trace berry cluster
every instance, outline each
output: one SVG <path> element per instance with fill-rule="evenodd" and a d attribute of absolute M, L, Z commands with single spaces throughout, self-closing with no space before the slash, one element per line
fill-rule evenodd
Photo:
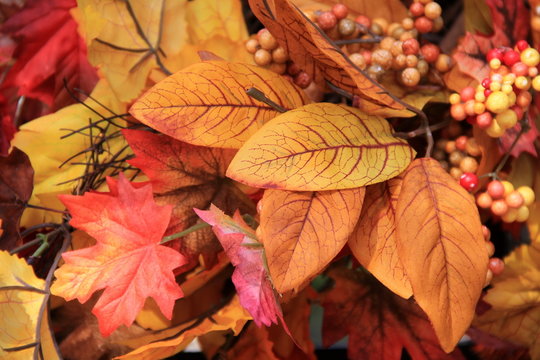
<path fill-rule="evenodd" d="M 501 217 L 502 221 L 509 223 L 516 221 L 523 222 L 528 219 L 530 212 L 529 207 L 535 202 L 535 193 L 529 186 L 521 186 L 516 190 L 511 182 L 507 181 L 492 180 L 488 183 L 486 191 L 478 194 L 476 200 L 478 207 L 485 209 L 489 209 L 493 215 Z"/>
<path fill-rule="evenodd" d="M 434 31 L 439 31 L 443 26 L 443 20 L 441 16 L 442 9 L 439 4 L 431 0 L 416 0 L 409 6 L 409 14 L 413 17 L 414 21 L 414 25 L 417 30 L 421 33 L 426 33 Z"/>
<path fill-rule="evenodd" d="M 475 174 L 479 165 L 479 158 L 481 154 L 480 148 L 473 137 L 469 137 L 465 135 L 460 135 L 455 140 L 439 139 L 436 143 L 436 149 L 433 155 L 441 164 L 455 179 L 460 181 L 461 185 L 468 191 L 474 191 L 478 185 L 478 179 Z"/>
<path fill-rule="evenodd" d="M 494 276 L 500 275 L 504 269 L 504 263 L 502 259 L 493 256 L 495 252 L 494 244 L 490 240 L 491 236 L 491 232 L 487 227 L 483 225 L 482 230 L 484 236 L 486 248 L 488 253 L 489 258 L 488 270 L 486 274 L 486 280 L 484 286 L 488 286 L 491 282 Z"/>
<path fill-rule="evenodd" d="M 535 49 L 530 47 L 526 41 L 522 40 L 517 42 L 515 48 L 496 48 L 489 51 L 486 57 L 491 69 L 490 77 L 484 79 L 476 88 L 470 87 L 465 87 L 458 93 L 450 94 L 449 101 L 451 105 L 450 113 L 453 118 L 458 121 L 466 120 L 470 123 L 484 129 L 490 137 L 501 137 L 507 129 L 514 127 L 527 110 L 532 100 L 532 96 L 528 90 L 532 87 L 536 91 L 540 90 L 540 77 L 538 73 L 538 66 L 540 62 L 540 53 Z"/>

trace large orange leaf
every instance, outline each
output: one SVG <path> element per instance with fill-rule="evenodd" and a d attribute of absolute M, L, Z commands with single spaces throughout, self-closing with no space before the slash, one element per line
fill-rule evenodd
<path fill-rule="evenodd" d="M 173 205 L 172 217 L 166 232 L 167 236 L 184 230 L 200 221 L 193 208 L 208 208 L 212 203 L 229 213 L 233 212 L 238 209 L 243 213 L 255 213 L 254 204 L 231 180 L 225 177 L 225 171 L 235 153 L 235 150 L 201 147 L 181 142 L 165 135 L 136 130 L 124 130 L 123 134 L 137 157 L 128 162 L 141 169 L 151 181 L 156 201 L 160 205 Z M 215 259 L 215 255 L 222 250 L 211 229 L 207 228 L 187 235 L 176 244 L 179 250 L 194 263 L 198 260 L 199 255 L 203 255 L 206 264 L 212 264 Z"/>
<path fill-rule="evenodd" d="M 439 359 L 463 359 L 459 350 L 449 355 L 445 354 L 438 343 L 433 329 L 425 315 L 418 306 L 411 300 L 405 300 L 392 293 L 366 272 L 341 267 L 332 269 L 327 274 L 334 282 L 333 288 L 320 294 L 321 301 L 324 311 L 322 333 L 324 346 L 329 346 L 349 334 L 348 349 L 348 358 L 352 360 L 397 360 L 401 359 L 404 348 L 412 359 L 418 360 Z"/>
<path fill-rule="evenodd" d="M 313 23 L 295 6 L 288 0 L 271 0 L 249 0 L 250 6 L 254 13 L 276 38 L 280 45 L 286 49 L 294 62 L 305 71 L 321 86 L 325 86 L 327 81 L 340 88 L 364 99 L 360 103 L 360 107 L 370 111 L 386 107 L 397 109 L 405 108 L 388 94 L 384 88 L 360 69 L 354 66 L 345 53 L 336 45 Z"/>
<path fill-rule="evenodd" d="M 415 152 L 404 140 L 392 136 L 392 129 L 384 118 L 368 115 L 360 110 L 348 106 L 326 103 L 315 103 L 285 113 L 272 120 L 247 141 L 232 161 L 227 171 L 227 176 L 251 186 L 303 191 L 329 190 L 354 188 L 383 181 L 396 176 L 404 170 L 413 159 Z"/>
<path fill-rule="evenodd" d="M 133 105 L 130 111 L 133 116 L 149 126 L 176 139 L 195 145 L 230 148 L 238 148 L 265 123 L 279 114 L 275 109 L 250 97 L 245 91 L 253 86 L 263 92 L 267 97 L 287 110 L 310 103 L 308 99 L 301 89 L 292 84 L 284 78 L 268 70 L 252 65 L 219 61 L 207 61 L 190 66 L 165 79 L 153 87 Z"/>
<path fill-rule="evenodd" d="M 396 208 L 396 229 L 399 254 L 411 283 L 415 299 L 431 320 L 443 348 L 448 352 L 453 349 L 471 323 L 476 305 L 484 285 L 488 262 L 488 257 L 478 212 L 473 196 L 464 190 L 440 165 L 438 161 L 428 158 L 422 158 L 414 161 L 404 173 L 403 181 Z"/>
<path fill-rule="evenodd" d="M 96 246 L 68 252 L 62 255 L 65 262 L 55 273 L 57 279 L 51 290 L 56 295 L 61 296 L 67 300 L 77 299 L 84 304 L 93 293 L 101 289 L 106 289 L 93 309 L 93 313 L 98 317 L 101 334 L 109 335 L 121 324 L 130 325 L 143 306 L 146 298 L 152 296 L 166 317 L 171 318 L 175 299 L 182 297 L 183 293 L 175 281 L 173 270 L 185 262 L 184 257 L 176 251 L 159 244 L 168 225 L 172 210 L 170 206 L 157 206 L 153 200 L 151 186 L 147 185 L 137 189 L 122 174 L 118 181 L 108 178 L 110 193 L 87 192 L 82 196 L 63 195 L 59 197 L 72 214 L 71 225 L 85 231 L 97 241 Z"/>
<path fill-rule="evenodd" d="M 364 188 L 322 192 L 294 192 L 279 190 L 266 190 L 262 200 L 261 221 L 261 239 L 265 249 L 270 276 L 277 291 L 283 293 L 292 290 L 296 291 L 309 280 L 323 270 L 344 246 L 354 227 L 359 217 L 365 192 Z"/>
<path fill-rule="evenodd" d="M 292 0 L 291 2 L 303 11 L 325 11 L 330 10 L 332 5 L 339 3 L 345 4 L 348 7 L 350 16 L 355 17 L 359 15 L 364 15 L 370 18 L 383 18 L 391 22 L 401 22 L 407 15 L 407 9 L 401 1 L 397 0 L 386 0 L 377 2 L 370 0 L 325 0 L 321 1 L 313 0 Z"/>
<path fill-rule="evenodd" d="M 397 177 L 384 182 L 366 187 L 366 194 L 359 221 L 348 242 L 350 248 L 356 258 L 364 267 L 393 292 L 405 298 L 409 298 L 412 294 L 412 288 L 397 249 L 397 243 L 395 217 L 397 199 L 402 185 L 402 177 Z"/>

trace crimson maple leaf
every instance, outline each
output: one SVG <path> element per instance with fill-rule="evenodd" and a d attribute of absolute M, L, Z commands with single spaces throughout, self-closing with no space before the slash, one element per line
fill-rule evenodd
<path fill-rule="evenodd" d="M 93 313 L 97 316 L 101 333 L 107 337 L 121 324 L 130 325 L 144 305 L 145 299 L 151 296 L 156 302 L 165 316 L 171 320 L 175 300 L 184 295 L 176 281 L 172 271 L 185 263 L 185 258 L 173 249 L 160 245 L 171 216 L 172 206 L 160 206 L 155 203 L 152 196 L 152 188 L 149 183 L 143 186 L 132 184 L 121 173 L 118 181 L 107 177 L 110 193 L 88 192 L 81 196 L 63 195 L 59 196 L 72 215 L 71 225 L 86 232 L 97 240 L 97 244 L 91 247 L 63 253 L 65 264 L 55 272 L 56 280 L 51 289 L 54 294 L 61 296 L 68 300 L 77 299 L 82 303 L 86 302 L 95 291 L 106 288 L 93 309 Z"/>
<path fill-rule="evenodd" d="M 238 292 L 241 304 L 251 315 L 258 326 L 264 325 L 269 326 L 273 323 L 277 324 L 279 318 L 288 332 L 284 322 L 281 307 L 276 298 L 267 270 L 264 265 L 262 244 L 257 241 L 255 231 L 246 224 L 237 211 L 232 219 L 223 213 L 220 209 L 212 204 L 209 211 L 194 209 L 198 216 L 213 227 L 213 230 L 235 268 L 232 276 L 232 280 Z"/>

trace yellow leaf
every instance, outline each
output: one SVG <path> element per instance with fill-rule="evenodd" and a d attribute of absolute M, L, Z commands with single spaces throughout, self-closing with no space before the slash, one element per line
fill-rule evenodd
<path fill-rule="evenodd" d="M 366 194 L 359 221 L 348 242 L 349 247 L 356 258 L 361 264 L 383 284 L 396 294 L 407 299 L 412 295 L 411 285 L 397 250 L 398 244 L 397 240 L 395 219 L 396 205 L 402 182 L 402 177 L 397 177 L 384 182 L 368 186 L 366 190 Z"/>
<path fill-rule="evenodd" d="M 284 293 L 290 290 L 296 291 L 309 280 L 323 270 L 345 245 L 359 218 L 365 191 L 364 187 L 353 189 L 322 192 L 295 192 L 279 190 L 266 190 L 262 200 L 261 221 L 261 236 L 265 251 L 268 266 L 272 282 L 278 292 Z"/>
<path fill-rule="evenodd" d="M 237 335 L 241 330 L 247 321 L 251 319 L 249 315 L 240 304 L 237 296 L 235 296 L 230 303 L 214 314 L 210 318 L 206 318 L 199 323 L 196 323 L 197 320 L 158 332 L 152 335 L 146 336 L 136 340 L 147 344 L 125 355 L 119 357 L 116 359 L 124 359 L 151 360 L 165 358 L 181 351 L 198 336 L 211 332 L 231 329 Z"/>
<path fill-rule="evenodd" d="M 304 191 L 311 191 L 355 188 L 387 180 L 400 174 L 414 158 L 415 152 L 404 140 L 392 136 L 392 129 L 386 120 L 380 117 L 368 115 L 357 109 L 343 105 L 324 103 L 316 103 L 283 113 L 265 125 L 243 145 L 231 163 L 227 171 L 227 176 L 248 185 L 257 187 Z"/>
<path fill-rule="evenodd" d="M 2 265 L 0 269 L 0 330 L 0 358 L 8 360 L 26 360 L 37 356 L 41 350 L 46 359 L 60 359 L 55 349 L 48 325 L 47 310 L 43 311 L 40 320 L 40 313 L 48 294 L 45 288 L 45 281 L 36 277 L 31 266 L 27 265 L 24 259 L 19 258 L 4 251 L 0 251 L 0 261 Z M 41 346 L 31 346 L 39 341 Z M 13 348 L 26 347 L 19 350 Z M 37 331 L 41 332 L 38 339 Z"/>
<path fill-rule="evenodd" d="M 403 181 L 396 207 L 396 232 L 399 256 L 409 277 L 415 299 L 431 321 L 443 349 L 447 352 L 451 351 L 469 327 L 484 284 L 488 266 L 488 257 L 478 212 L 473 196 L 457 183 L 440 165 L 438 161 L 428 158 L 416 159 L 403 174 Z"/>
<path fill-rule="evenodd" d="M 59 167 L 62 163 L 90 146 L 89 130 L 61 139 L 61 137 L 68 134 L 72 131 L 88 126 L 90 121 L 95 122 L 102 118 L 80 103 L 63 108 L 55 113 L 38 118 L 21 126 L 14 139 L 12 144 L 25 152 L 29 157 L 35 172 L 33 194 L 28 203 L 63 211 L 64 207 L 57 198 L 57 194 L 68 194 L 78 185 L 77 181 L 67 182 L 84 174 L 85 165 L 71 165 L 75 162 L 82 163 L 87 161 L 86 155 L 82 154 L 74 157 L 65 166 Z M 106 106 L 117 114 L 125 113 L 126 107 L 120 103 L 112 94 L 106 81 L 101 80 L 92 93 L 92 97 Z M 61 222 L 62 214 L 33 209 L 26 209 L 21 220 L 21 225 L 26 227 L 45 222 Z M 123 137 L 118 137 L 107 143 L 106 151 L 99 155 L 100 159 L 104 161 L 127 145 Z M 89 98 L 84 102 L 87 106 L 98 111 L 106 117 L 114 115 L 93 100 Z M 124 120 L 116 119 L 117 124 L 124 124 Z M 115 131 L 119 128 L 110 126 L 110 131 Z M 94 128 L 93 135 L 97 135 Z"/>
<path fill-rule="evenodd" d="M 230 148 L 238 148 L 266 122 L 278 115 L 278 111 L 246 94 L 246 89 L 255 87 L 285 109 L 292 109 L 310 102 L 301 89 L 293 85 L 284 78 L 268 70 L 252 65 L 219 61 L 209 61 L 193 65 L 167 78 L 152 88 L 131 107 L 130 111 L 134 117 L 151 127 L 176 139 L 195 145 Z"/>

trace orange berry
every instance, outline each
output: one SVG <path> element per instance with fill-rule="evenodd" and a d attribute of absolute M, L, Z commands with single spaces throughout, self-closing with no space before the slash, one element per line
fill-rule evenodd
<path fill-rule="evenodd" d="M 421 16 L 416 19 L 414 23 L 415 27 L 418 31 L 418 32 L 423 34 L 426 33 L 430 32 L 433 28 L 433 21 L 425 16 Z"/>
<path fill-rule="evenodd" d="M 493 200 L 490 195 L 486 192 L 479 193 L 476 199 L 476 204 L 481 208 L 486 209 L 490 208 L 493 202 Z"/>
<path fill-rule="evenodd" d="M 461 98 L 459 94 L 457 93 L 453 93 L 449 96 L 449 100 L 450 104 L 457 104 L 461 102 Z"/>
<path fill-rule="evenodd" d="M 467 142 L 468 141 L 468 137 L 464 135 L 462 135 L 455 139 L 455 145 L 457 149 L 461 151 L 465 151 Z"/>
<path fill-rule="evenodd" d="M 508 209 L 508 205 L 506 203 L 503 199 L 498 199 L 500 200 L 494 200 L 490 208 L 492 213 L 497 216 L 502 216 L 507 213 Z"/>
<path fill-rule="evenodd" d="M 271 54 L 268 50 L 262 49 L 260 49 L 255 52 L 254 56 L 254 60 L 256 64 L 260 66 L 264 66 L 268 65 L 272 62 L 272 58 Z"/>
<path fill-rule="evenodd" d="M 449 71 L 452 66 L 453 62 L 451 57 L 445 54 L 439 54 L 435 63 L 435 66 L 436 70 L 442 73 Z"/>
<path fill-rule="evenodd" d="M 486 275 L 485 284 L 484 282 L 484 287 L 485 287 L 489 286 L 493 278 L 493 272 L 489 269 L 488 268 Z"/>
<path fill-rule="evenodd" d="M 501 217 L 502 221 L 506 223 L 511 223 L 515 221 L 516 221 L 517 216 L 518 212 L 517 209 L 513 208 L 509 208 L 507 212 L 503 215 Z"/>
<path fill-rule="evenodd" d="M 433 20 L 441 16 L 442 10 L 441 6 L 437 3 L 434 1 L 427 3 L 424 8 L 424 13 L 426 17 Z"/>
<path fill-rule="evenodd" d="M 510 208 L 514 208 L 516 209 L 520 207 L 524 204 L 524 199 L 520 192 L 519 192 L 515 190 L 506 195 L 505 198 L 506 203 L 507 203 Z"/>
<path fill-rule="evenodd" d="M 517 124 L 518 118 L 516 112 L 511 109 L 508 109 L 496 115 L 495 119 L 501 128 L 506 130 L 507 129 L 511 128 Z"/>
<path fill-rule="evenodd" d="M 409 67 L 405 69 L 404 69 L 401 74 L 401 79 L 404 85 L 409 86 L 416 86 L 420 81 L 421 76 L 417 68 Z"/>
<path fill-rule="evenodd" d="M 455 151 L 456 150 L 456 146 L 455 141 L 447 141 L 445 144 L 444 149 L 447 153 L 451 153 Z"/>
<path fill-rule="evenodd" d="M 490 242 L 491 235 L 491 231 L 490 230 L 487 226 L 483 225 L 481 226 L 482 230 L 483 236 L 486 242 Z M 261 212 L 259 211 L 258 211 L 259 213 Z"/>
<path fill-rule="evenodd" d="M 452 167 L 450 170 L 450 174 L 454 179 L 459 180 L 463 174 L 463 171 L 457 167 Z"/>
<path fill-rule="evenodd" d="M 464 121 L 467 116 L 464 105 L 459 103 L 451 105 L 450 110 L 451 117 L 458 121 Z"/>
<path fill-rule="evenodd" d="M 502 199 L 504 196 L 505 190 L 504 186 L 501 181 L 495 180 L 492 181 L 487 184 L 487 193 L 494 199 Z"/>
<path fill-rule="evenodd" d="M 509 108 L 509 102 L 508 95 L 500 91 L 493 91 L 488 97 L 486 101 L 486 108 L 490 111 L 497 114 Z"/>
<path fill-rule="evenodd" d="M 449 161 L 452 165 L 457 166 L 460 164 L 464 157 L 464 154 L 461 152 L 456 150 L 449 154 Z"/>
<path fill-rule="evenodd" d="M 435 63 L 440 54 L 440 50 L 438 46 L 434 44 L 426 44 L 421 47 L 420 51 L 425 60 L 429 63 Z"/>
<path fill-rule="evenodd" d="M 477 156 L 481 155 L 481 151 L 479 146 L 474 138 L 468 138 L 465 150 L 470 156 Z"/>
<path fill-rule="evenodd" d="M 478 168 L 478 164 L 477 160 L 472 157 L 464 157 L 459 164 L 460 168 L 463 172 L 467 172 L 474 173 L 476 172 Z"/>

